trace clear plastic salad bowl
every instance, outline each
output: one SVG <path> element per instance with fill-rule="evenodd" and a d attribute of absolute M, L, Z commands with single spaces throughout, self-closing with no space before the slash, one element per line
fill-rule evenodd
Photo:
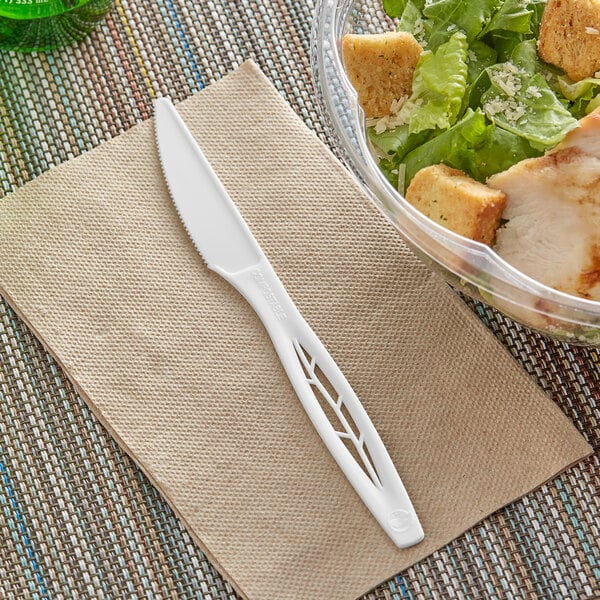
<path fill-rule="evenodd" d="M 311 59 L 314 81 L 320 106 L 338 143 L 337 151 L 375 204 L 397 229 L 413 251 L 457 289 L 474 298 L 496 308 L 516 321 L 549 336 L 574 344 L 600 345 L 600 303 L 559 292 L 532 279 L 512 267 L 489 247 L 454 234 L 427 218 L 409 204 L 387 180 L 378 167 L 367 140 L 365 118 L 356 93 L 346 77 L 341 56 L 341 39 L 344 33 L 374 33 L 392 30 L 393 25 L 383 11 L 380 0 L 316 0 L 311 43 Z"/>

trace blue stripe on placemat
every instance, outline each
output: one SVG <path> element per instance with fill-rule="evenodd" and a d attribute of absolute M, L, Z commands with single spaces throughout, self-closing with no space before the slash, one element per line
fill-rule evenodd
<path fill-rule="evenodd" d="M 394 593 L 394 600 L 398 599 L 399 600 L 413 600 L 413 596 L 406 584 L 402 575 L 398 575 L 394 580 L 397 585 L 397 590 L 391 590 L 394 591 L 399 591 L 399 595 Z"/>
<path fill-rule="evenodd" d="M 74 486 L 72 471 L 66 463 L 60 441 L 60 432 L 57 436 L 54 425 L 48 416 L 48 412 L 44 409 L 44 396 L 40 391 L 35 372 L 32 367 L 33 359 L 26 343 L 21 337 L 17 324 L 15 323 L 14 336 L 21 354 L 22 362 L 24 369 L 27 374 L 31 388 L 40 408 L 40 412 L 49 437 L 52 441 L 60 473 L 65 481 L 65 485 L 69 493 L 69 501 L 74 512 L 77 516 L 78 523 L 90 529 L 93 525 L 92 515 L 82 505 Z M 97 558 L 99 548 L 94 544 L 94 539 L 91 535 L 88 540 L 89 555 L 98 575 L 103 592 L 110 593 L 105 581 L 106 575 L 101 564 Z M 86 471 L 92 485 L 97 487 L 98 483 L 93 470 L 90 466 Z M 96 499 L 99 504 L 103 503 L 102 494 L 97 494 Z M 72 414 L 67 403 L 64 407 L 66 414 Z M 78 436 L 77 430 L 73 429 L 73 435 Z M 81 442 L 80 447 L 85 449 L 85 445 Z M 43 531 L 43 535 L 48 535 L 48 531 Z M 93 422 L 89 419 L 88 423 Z"/>
<path fill-rule="evenodd" d="M 173 23 L 179 39 L 186 54 L 187 62 L 182 63 L 184 69 L 190 68 L 194 76 L 194 81 L 187 80 L 191 89 L 202 89 L 204 85 L 201 79 L 200 72 L 197 65 L 189 43 L 187 39 L 187 35 L 172 0 L 166 0 L 166 4 L 168 8 L 168 15 Z"/>
<path fill-rule="evenodd" d="M 16 543 L 15 548 L 19 553 L 22 559 L 28 561 L 35 574 L 35 579 L 39 586 L 39 590 L 43 598 L 48 598 L 43 576 L 40 569 L 27 527 L 18 503 L 17 498 L 12 486 L 9 474 L 3 463 L 0 461 L 0 479 L 2 487 L 8 500 L 5 505 L 9 510 L 12 509 L 12 515 L 7 515 L 7 517 L 14 525 L 13 530 L 22 538 L 25 552 L 20 544 Z M 25 564 L 22 565 L 26 568 Z"/>
<path fill-rule="evenodd" d="M 589 541 L 593 538 L 586 523 L 579 517 L 577 509 L 571 501 L 571 496 L 568 489 L 568 486 L 563 475 L 553 482 L 557 489 L 560 497 L 570 518 L 572 524 L 587 559 L 598 581 L 600 581 L 600 562 L 599 558 L 600 550 Z"/>

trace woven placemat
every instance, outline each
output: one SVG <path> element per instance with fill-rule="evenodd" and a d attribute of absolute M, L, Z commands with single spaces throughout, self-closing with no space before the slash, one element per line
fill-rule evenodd
<path fill-rule="evenodd" d="M 195 545 L 162 498 L 94 418 L 57 365 L 5 303 L 0 304 L 0 598 L 237 598 L 232 590 Z M 150 116 L 154 96 L 164 93 L 179 101 L 231 71 L 249 57 L 255 61 L 310 128 L 326 142 L 333 143 L 317 110 L 309 71 L 309 41 L 313 4 L 290 0 L 178 2 L 159 0 L 155 2 L 117 2 L 105 25 L 78 47 L 46 55 L 0 54 L 0 195 L 4 195 L 53 166 L 90 149 Z M 596 450 L 596 454 L 520 501 L 491 516 L 467 534 L 372 592 L 366 599 L 479 598 L 600 598 L 600 361 L 598 350 L 570 347 L 528 331 L 481 304 L 464 299 L 539 384 L 556 401 Z"/>

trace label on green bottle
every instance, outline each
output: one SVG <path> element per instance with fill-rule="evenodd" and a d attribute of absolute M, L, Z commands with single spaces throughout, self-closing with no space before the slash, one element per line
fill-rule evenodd
<path fill-rule="evenodd" d="M 16 19 L 26 19 L 43 18 L 57 15 L 74 9 L 88 2 L 88 0 L 0 0 L 0 16 Z"/>

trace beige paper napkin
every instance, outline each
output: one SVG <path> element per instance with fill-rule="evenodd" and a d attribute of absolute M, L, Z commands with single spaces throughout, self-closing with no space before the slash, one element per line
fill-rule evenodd
<path fill-rule="evenodd" d="M 95 413 L 167 498 L 196 540 L 240 592 L 252 599 L 352 599 L 443 545 L 493 511 L 514 500 L 589 453 L 590 448 L 552 402 L 535 385 L 449 288 L 410 254 L 394 230 L 367 201 L 349 175 L 285 103 L 251 62 L 236 72 L 178 106 L 299 307 L 341 367 L 376 424 L 410 492 L 426 534 L 424 543 L 405 551 L 394 547 L 356 496 L 319 440 L 286 378 L 262 325 L 246 302 L 219 277 L 205 268 L 178 220 L 159 169 L 151 122 L 142 123 L 118 138 L 37 178 L 0 204 L 0 290 L 60 362 Z"/>

